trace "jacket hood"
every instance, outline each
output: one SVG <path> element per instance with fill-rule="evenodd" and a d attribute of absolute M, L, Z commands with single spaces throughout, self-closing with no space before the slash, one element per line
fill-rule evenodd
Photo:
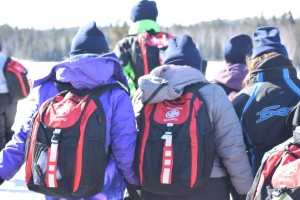
<path fill-rule="evenodd" d="M 155 30 L 153 31 L 155 32 L 159 32 L 160 30 L 160 28 L 157 22 L 152 20 L 146 19 L 145 20 L 141 20 L 134 23 L 130 28 L 128 32 L 129 35 L 133 35 L 141 33 L 145 31 Z"/>
<path fill-rule="evenodd" d="M 213 80 L 213 82 L 220 83 L 225 86 L 229 88 L 234 90 L 239 91 L 243 88 L 242 83 L 244 79 L 248 72 L 248 70 L 246 64 L 242 64 L 236 63 L 238 64 L 226 64 L 222 69 L 217 72 Z"/>
<path fill-rule="evenodd" d="M 138 81 L 141 101 L 144 103 L 156 103 L 160 102 L 164 100 L 173 100 L 181 96 L 183 92 L 185 86 L 190 85 L 194 83 L 201 82 L 207 82 L 204 75 L 201 71 L 189 66 L 169 65 L 165 65 L 154 68 L 148 75 L 141 76 Z"/>
<path fill-rule="evenodd" d="M 118 81 L 128 87 L 126 78 L 123 73 L 121 65 L 116 57 L 111 57 L 96 56 L 92 54 L 88 54 L 86 55 L 78 57 L 73 57 L 73 58 L 60 63 L 54 66 L 49 74 L 43 78 L 38 80 L 34 81 L 33 87 L 38 86 L 50 80 L 57 80 L 63 82 L 68 82 L 72 84 L 72 86 L 78 89 L 88 88 L 89 89 L 102 85 L 116 81 Z"/>

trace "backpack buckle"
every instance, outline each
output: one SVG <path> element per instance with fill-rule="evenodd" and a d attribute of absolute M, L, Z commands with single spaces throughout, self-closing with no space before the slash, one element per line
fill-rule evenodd
<path fill-rule="evenodd" d="M 280 185 L 279 188 L 275 189 L 272 193 L 272 197 L 279 197 L 287 190 L 287 186 L 283 185 Z"/>
<path fill-rule="evenodd" d="M 58 144 L 60 132 L 61 132 L 61 129 L 56 129 L 53 131 L 53 135 L 51 139 L 51 143 L 56 144 Z"/>

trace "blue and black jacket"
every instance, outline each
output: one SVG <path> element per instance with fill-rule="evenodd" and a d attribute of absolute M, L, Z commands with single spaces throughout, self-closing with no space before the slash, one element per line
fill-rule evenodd
<path fill-rule="evenodd" d="M 232 102 L 237 114 L 241 121 L 244 135 L 244 139 L 247 147 L 248 154 L 252 168 L 253 175 L 255 175 L 261 163 L 264 153 L 281 143 L 292 136 L 292 132 L 286 124 L 287 115 L 300 100 L 300 81 L 297 77 L 297 72 L 291 60 L 281 55 L 276 55 L 257 64 L 254 71 L 250 75 L 250 85 L 241 90 Z"/>

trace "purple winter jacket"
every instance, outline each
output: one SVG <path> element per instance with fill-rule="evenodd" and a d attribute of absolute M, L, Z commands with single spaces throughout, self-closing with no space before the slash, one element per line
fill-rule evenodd
<path fill-rule="evenodd" d="M 25 143 L 30 130 L 30 124 L 31 118 L 44 101 L 58 93 L 58 91 L 53 81 L 55 79 L 62 82 L 70 82 L 76 89 L 90 88 L 118 81 L 128 87 L 126 79 L 122 72 L 122 68 L 118 60 L 113 57 L 97 57 L 91 54 L 84 54 L 58 64 L 53 67 L 49 75 L 41 79 L 35 81 L 33 87 L 38 93 L 36 108 L 31 111 L 27 120 L 16 133 L 13 138 L 0 153 L 0 177 L 7 181 L 15 175 L 24 163 Z M 102 192 L 90 198 L 84 199 L 121 199 L 125 185 L 123 180 L 124 178 L 130 183 L 135 185 L 140 184 L 132 168 L 133 163 L 137 133 L 135 122 L 134 114 L 130 98 L 126 91 L 121 89 L 115 89 L 104 94 L 100 97 L 106 116 L 107 128 L 106 147 L 111 146 L 113 154 L 106 169 L 104 187 Z M 46 199 L 55 199 L 57 198 L 46 197 Z"/>

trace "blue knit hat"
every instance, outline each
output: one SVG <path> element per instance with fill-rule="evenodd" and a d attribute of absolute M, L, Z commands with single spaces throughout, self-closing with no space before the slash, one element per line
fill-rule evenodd
<path fill-rule="evenodd" d="M 158 15 L 158 11 L 157 9 L 156 2 L 153 1 L 143 0 L 138 3 L 132 8 L 131 13 L 130 19 L 134 22 L 136 22 L 141 20 L 148 19 L 155 21 Z"/>
<path fill-rule="evenodd" d="M 199 50 L 197 49 L 195 44 L 190 36 L 185 34 L 179 37 L 170 38 L 169 40 L 168 47 L 164 53 L 163 65 L 164 64 L 185 65 L 187 65 L 195 68 L 201 70 L 202 60 Z"/>
<path fill-rule="evenodd" d="M 245 63 L 246 57 L 246 55 L 251 55 L 253 46 L 251 37 L 245 34 L 237 34 L 239 35 L 235 35 L 229 38 L 226 43 L 224 49 L 224 56 L 225 60 L 229 63 Z"/>
<path fill-rule="evenodd" d="M 286 49 L 284 45 L 281 44 L 280 34 L 278 29 L 274 27 L 266 26 L 262 27 L 258 27 L 255 31 L 253 37 L 254 41 L 258 42 L 257 46 L 253 49 L 252 57 L 251 58 L 253 59 L 265 53 L 267 53 L 273 51 L 288 57 L 288 54 Z"/>
<path fill-rule="evenodd" d="M 80 54 L 89 53 L 96 54 L 100 54 L 109 52 L 109 47 L 105 37 L 103 33 L 97 27 L 96 23 L 93 21 L 85 25 L 80 28 L 79 29 L 77 33 L 73 39 L 70 52 L 69 55 L 72 56 Z"/>

